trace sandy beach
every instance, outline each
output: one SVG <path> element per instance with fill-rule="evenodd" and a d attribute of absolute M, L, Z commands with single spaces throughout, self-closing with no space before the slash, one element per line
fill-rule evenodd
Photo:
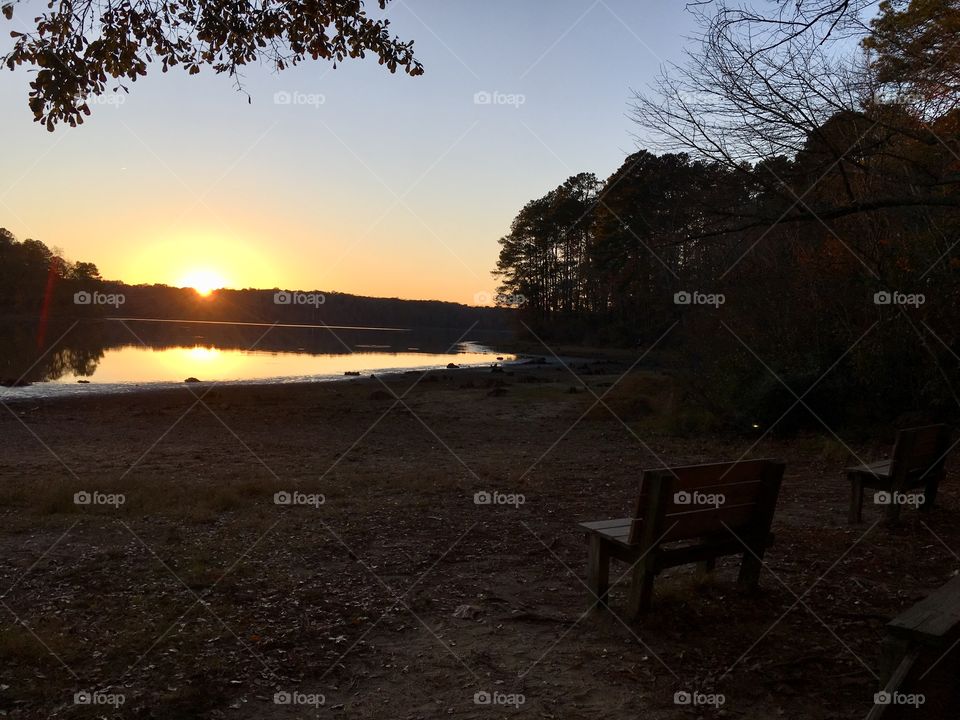
<path fill-rule="evenodd" d="M 884 623 L 955 573 L 960 542 L 956 472 L 942 485 L 939 508 L 923 515 L 909 509 L 896 529 L 880 526 L 881 511 L 869 503 L 862 526 L 846 525 L 847 489 L 841 469 L 855 458 L 880 459 L 890 448 L 882 442 L 843 444 L 827 433 L 783 439 L 678 434 L 664 422 L 673 402 L 670 376 L 644 371 L 619 379 L 627 364 L 618 360 L 579 362 L 571 368 L 527 365 L 500 372 L 461 369 L 331 383 L 261 386 L 185 386 L 172 390 L 75 399 L 14 401 L 0 411 L 0 585 L 5 616 L 0 627 L 0 716 L 12 718 L 123 716 L 141 718 L 496 718 L 863 717 L 872 706 Z M 577 522 L 626 515 L 643 467 L 737 458 L 745 454 L 788 461 L 760 594 L 744 595 L 735 587 L 736 559 L 722 560 L 712 578 L 698 577 L 690 566 L 662 574 L 650 614 L 634 625 L 622 620 L 625 580 L 613 592 L 612 613 L 584 615 L 586 550 Z M 677 692 L 722 694 L 720 708 L 676 705 Z M 99 705 L 74 704 L 76 692 L 99 693 Z"/>

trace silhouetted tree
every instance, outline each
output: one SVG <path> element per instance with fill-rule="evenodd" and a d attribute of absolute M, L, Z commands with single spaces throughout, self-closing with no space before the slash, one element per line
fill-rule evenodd
<path fill-rule="evenodd" d="M 932 157 L 928 149 L 935 148 L 937 156 L 960 152 L 953 106 L 958 87 L 940 84 L 938 104 L 926 103 L 922 114 L 913 110 L 911 98 L 927 78 L 919 56 L 909 66 L 915 77 L 903 76 L 898 84 L 890 83 L 890 68 L 905 69 L 903 63 L 893 65 L 892 39 L 880 41 L 872 34 L 863 41 L 885 49 L 873 66 L 865 54 L 850 55 L 832 41 L 824 42 L 829 30 L 794 33 L 800 26 L 725 8 L 715 15 L 706 16 L 702 42 L 685 65 L 666 68 L 652 92 L 636 96 L 635 118 L 663 150 L 686 152 L 736 169 L 746 162 L 763 166 L 773 156 L 797 157 L 815 143 L 825 172 L 835 167 L 845 176 L 870 177 L 871 193 L 858 195 L 851 182 L 825 203 L 814 203 L 773 170 L 760 177 L 768 191 L 781 195 L 790 209 L 785 215 L 767 213 L 744 222 L 743 227 L 768 225 L 775 222 L 814 222 L 897 207 L 960 207 L 958 172 Z M 954 40 L 950 22 L 926 26 L 925 42 L 933 43 L 937 31 L 945 50 Z M 860 117 L 862 137 L 839 134 L 833 130 L 842 117 Z M 894 5 L 885 2 L 874 26 L 893 36 L 891 15 Z M 847 3 L 844 23 L 854 23 L 856 3 Z M 806 12 L 818 7 L 818 3 L 805 3 Z M 933 52 L 922 58 L 936 63 Z M 939 59 L 950 63 L 950 53 Z M 867 152 L 871 163 L 861 162 Z M 824 5 L 837 10 L 836 2 Z"/>
<path fill-rule="evenodd" d="M 588 310 L 593 300 L 589 287 L 588 252 L 598 181 L 592 173 L 582 173 L 572 177 L 542 198 L 528 203 L 512 223 L 510 233 L 501 240 L 501 253 L 494 274 L 501 279 L 500 293 L 511 298 L 522 297 L 527 313 L 542 321 L 559 314 L 569 317 L 577 316 Z"/>
<path fill-rule="evenodd" d="M 44 123 L 51 132 L 60 121 L 75 125 L 91 112 L 86 101 L 107 91 L 110 79 L 117 80 L 117 87 L 126 91 L 124 83 L 146 75 L 149 64 L 157 62 L 164 72 L 179 65 L 190 74 L 199 73 L 203 65 L 236 78 L 240 68 L 251 62 L 267 62 L 279 71 L 308 59 L 331 61 L 335 64 L 370 53 L 392 72 L 400 68 L 412 76 L 422 74 L 423 68 L 413 55 L 413 44 L 390 35 L 388 20 L 371 18 L 366 12 L 362 0 L 265 1 L 256 3 L 230 3 L 217 0 L 184 0 L 143 3 L 132 0 L 83 0 L 49 3 L 46 11 L 35 15 L 22 0 L 0 0 L 3 15 L 9 20 L 21 9 L 30 14 L 34 29 L 28 32 L 11 31 L 15 46 L 2 60 L 10 69 L 23 65 L 35 70 L 28 102 L 36 121 Z M 382 10 L 390 0 L 376 0 Z"/>
<path fill-rule="evenodd" d="M 95 264 L 88 262 L 77 262 L 70 270 L 70 277 L 72 280 L 87 281 L 98 281 L 102 280 L 100 272 Z"/>

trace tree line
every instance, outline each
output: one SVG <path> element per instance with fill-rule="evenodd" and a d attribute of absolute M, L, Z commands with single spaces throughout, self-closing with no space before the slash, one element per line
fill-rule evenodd
<path fill-rule="evenodd" d="M 411 328 L 442 328 L 459 331 L 506 331 L 512 327 L 509 311 L 493 307 L 474 307 L 446 301 L 367 297 L 344 293 L 320 291 L 304 292 L 278 289 L 220 289 L 210 298 L 204 298 L 191 288 L 176 288 L 161 284 L 135 285 L 103 279 L 95 263 L 71 262 L 39 240 L 31 239 L 20 241 L 8 230 L 0 227 L 0 319 L 21 319 L 30 323 L 59 319 L 96 318 L 110 316 L 203 321 L 364 326 Z"/>
<path fill-rule="evenodd" d="M 667 68 L 653 89 L 634 98 L 633 114 L 649 147 L 633 154 L 606 180 L 581 172 L 522 208 L 503 239 L 495 270 L 502 294 L 527 299 L 521 315 L 528 331 L 547 340 L 640 346 L 682 370 L 690 401 L 731 426 L 878 421 L 906 413 L 958 415 L 960 300 L 960 55 L 956 41 L 960 12 L 959 0 L 883 2 L 877 15 L 867 20 L 854 2 L 839 15 L 804 16 L 786 24 L 715 3 L 704 3 L 702 43 L 685 64 Z"/>
<path fill-rule="evenodd" d="M 0 308 L 5 315 L 34 315 L 54 301 L 61 306 L 65 304 L 67 295 L 62 289 L 79 289 L 85 285 L 102 282 L 99 270 L 95 264 L 83 261 L 71 262 L 64 258 L 62 253 L 35 239 L 18 240 L 13 233 L 0 226 Z"/>

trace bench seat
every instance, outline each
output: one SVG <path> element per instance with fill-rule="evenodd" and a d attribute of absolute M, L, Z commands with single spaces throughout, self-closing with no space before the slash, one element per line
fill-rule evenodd
<path fill-rule="evenodd" d="M 901 614 L 888 624 L 887 629 L 891 635 L 926 645 L 941 646 L 954 640 L 956 634 L 960 633 L 960 576 L 957 576 L 940 588 Z"/>
<path fill-rule="evenodd" d="M 864 465 L 852 466 L 843 469 L 847 474 L 854 473 L 858 473 L 884 479 L 889 478 L 890 474 L 891 461 L 880 461 Z"/>
<path fill-rule="evenodd" d="M 629 547 L 629 538 L 632 522 L 631 518 L 626 517 L 617 519 L 596 521 L 580 523 L 579 527 L 583 528 L 587 533 L 597 533 L 612 541 L 623 545 Z"/>
<path fill-rule="evenodd" d="M 742 540 L 752 540 L 751 545 L 766 549 L 774 543 L 774 533 L 765 533 L 758 537 L 733 536 L 729 533 L 716 533 L 712 537 L 673 541 L 664 544 L 659 550 L 655 565 L 657 571 L 680 565 L 710 560 L 722 556 L 739 554 L 744 551 Z M 632 562 L 640 554 L 639 545 L 630 545 L 629 538 L 632 521 L 630 517 L 617 519 L 580 523 L 579 527 L 584 528 L 588 543 L 592 534 L 596 535 L 611 546 L 608 551 L 611 556 L 626 562 Z"/>

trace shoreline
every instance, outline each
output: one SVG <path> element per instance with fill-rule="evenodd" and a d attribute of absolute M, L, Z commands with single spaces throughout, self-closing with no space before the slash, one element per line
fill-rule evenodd
<path fill-rule="evenodd" d="M 144 383 L 50 382 L 35 382 L 28 385 L 0 388 L 0 402 L 10 405 L 28 401 L 91 398 L 120 395 L 128 397 L 144 394 L 172 392 L 184 387 L 204 389 L 221 388 L 247 388 L 252 390 L 269 387 L 286 387 L 294 389 L 322 384 L 377 379 L 394 380 L 403 376 L 424 375 L 441 372 L 474 371 L 490 371 L 496 367 L 507 373 L 519 368 L 563 367 L 563 363 L 596 362 L 587 358 L 561 357 L 559 363 L 554 357 L 518 355 L 510 360 L 463 364 L 453 368 L 436 365 L 419 368 L 393 368 L 356 375 L 350 370 L 341 375 L 293 376 L 233 380 L 161 381 Z M 493 351 L 490 358 L 496 358 L 498 351 Z M 31 390 L 52 391 L 48 392 L 31 392 Z M 451 354 L 451 363 L 457 356 Z"/>

